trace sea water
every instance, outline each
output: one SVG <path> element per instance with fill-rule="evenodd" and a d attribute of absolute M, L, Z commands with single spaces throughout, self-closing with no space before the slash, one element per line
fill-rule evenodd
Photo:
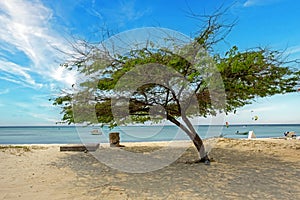
<path fill-rule="evenodd" d="M 159 141 L 184 140 L 189 140 L 189 138 L 181 129 L 176 126 L 168 125 L 163 126 L 121 126 L 111 129 L 107 127 L 85 126 L 18 126 L 0 127 L 0 144 L 65 144 L 88 143 L 108 143 L 109 141 L 108 136 L 110 132 L 119 132 L 120 134 L 121 142 L 136 142 Z M 247 135 L 237 135 L 236 132 L 247 132 L 253 130 L 257 138 L 262 138 L 283 137 L 283 133 L 287 131 L 295 131 L 298 137 L 300 134 L 300 124 L 271 124 L 266 125 L 232 125 L 228 127 L 219 125 L 197 125 L 195 128 L 201 138 L 221 137 L 234 138 L 247 138 Z M 95 129 L 99 131 L 99 135 L 94 135 L 93 132 Z"/>

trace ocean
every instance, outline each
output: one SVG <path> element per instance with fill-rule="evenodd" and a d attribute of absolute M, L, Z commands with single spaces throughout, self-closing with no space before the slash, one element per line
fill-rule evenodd
<path fill-rule="evenodd" d="M 79 126 L 14 126 L 0 127 L 0 144 L 68 144 L 91 143 L 108 143 L 108 136 L 110 132 L 120 132 L 121 142 L 136 142 L 159 141 L 184 140 L 189 140 L 188 136 L 180 129 L 178 127 L 170 125 L 166 125 L 164 126 L 124 126 L 116 127 L 111 130 L 107 127 L 103 127 L 89 126 L 85 127 Z M 218 125 L 201 125 L 195 126 L 201 138 L 205 138 L 218 137 L 222 134 L 223 137 L 232 138 L 247 138 L 247 135 L 237 135 L 236 132 L 242 133 L 252 130 L 258 138 L 262 138 L 283 137 L 283 133 L 287 131 L 295 131 L 298 137 L 300 134 L 300 124 L 278 124 L 256 125 L 250 124 L 252 125 L 230 125 L 229 127 Z M 98 130 L 100 134 L 92 134 L 93 132 L 97 133 Z"/>

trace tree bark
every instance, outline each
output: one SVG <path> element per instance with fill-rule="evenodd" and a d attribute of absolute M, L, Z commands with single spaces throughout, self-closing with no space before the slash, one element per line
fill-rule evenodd
<path fill-rule="evenodd" d="M 199 136 L 194 129 L 190 130 L 173 117 L 169 115 L 167 115 L 167 119 L 176 125 L 184 131 L 190 138 L 193 142 L 193 143 L 197 150 L 199 154 L 199 158 L 201 158 L 196 162 L 203 162 L 207 164 L 209 164 L 210 161 L 208 157 L 206 151 L 205 153 L 205 148 L 202 140 Z M 188 127 L 191 124 L 187 124 Z"/>

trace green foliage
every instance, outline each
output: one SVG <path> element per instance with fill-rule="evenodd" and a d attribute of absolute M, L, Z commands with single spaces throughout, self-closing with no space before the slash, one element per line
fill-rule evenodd
<path fill-rule="evenodd" d="M 300 72 L 285 66 L 285 62 L 280 58 L 281 52 L 258 48 L 242 52 L 234 45 L 224 56 L 213 54 L 208 57 L 206 52 L 194 54 L 195 46 L 200 45 L 204 50 L 213 48 L 213 41 L 220 27 L 213 23 L 196 37 L 193 43 L 180 48 L 176 47 L 171 50 L 164 48 L 156 48 L 153 42 L 149 41 L 150 47 L 132 50 L 125 55 L 115 55 L 108 58 L 93 49 L 92 55 L 73 63 L 74 67 L 66 63 L 67 68 L 75 68 L 83 75 L 87 77 L 97 73 L 97 76 L 89 78 L 80 84 L 80 91 L 76 94 L 67 94 L 56 98 L 53 104 L 61 107 L 63 115 L 62 121 L 69 123 L 95 123 L 108 124 L 112 126 L 116 125 L 116 120 L 120 123 L 131 123 L 136 122 L 143 123 L 149 120 L 158 121 L 164 118 L 173 120 L 178 117 L 215 115 L 219 112 L 231 112 L 244 105 L 252 103 L 255 98 L 269 96 L 296 91 L 295 87 L 299 82 Z M 154 64 L 166 67 L 170 71 L 174 70 L 169 75 L 156 73 L 153 77 L 149 74 L 153 82 L 141 85 L 134 91 L 130 90 L 136 83 L 130 79 L 122 85 L 123 92 L 118 89 L 118 82 L 126 75 L 131 74 L 139 80 L 139 75 L 148 73 L 138 66 Z M 113 103 L 113 99 L 123 98 L 121 93 L 126 93 L 131 95 L 126 97 L 129 102 L 127 106 L 128 112 L 118 110 L 118 119 L 115 119 L 112 108 L 120 106 Z M 214 78 L 215 72 L 204 66 L 215 65 L 223 80 L 224 88 L 216 86 L 209 88 L 213 84 L 208 81 Z M 227 105 L 218 107 L 212 103 L 211 94 L 215 94 L 213 98 L 221 98 L 223 88 L 225 92 Z M 150 113 L 156 106 L 160 106 L 161 110 Z M 95 112 L 95 116 L 90 115 Z"/>
<path fill-rule="evenodd" d="M 280 60 L 276 60 L 277 52 L 260 49 L 243 52 L 238 51 L 238 47 L 234 46 L 227 52 L 223 58 L 219 55 L 214 56 L 217 67 L 222 77 L 226 95 L 226 107 L 218 110 L 212 106 L 210 95 L 206 82 L 202 80 L 203 75 L 200 71 L 195 69 L 190 62 L 180 56 L 164 50 L 160 49 L 154 52 L 146 49 L 132 51 L 130 57 L 125 57 L 119 56 L 117 61 L 111 70 L 107 70 L 104 77 L 99 77 L 97 88 L 103 94 L 114 91 L 116 84 L 125 74 L 139 65 L 155 63 L 170 67 L 180 73 L 189 83 L 193 83 L 193 87 L 198 89 L 194 91 L 197 97 L 198 103 L 198 111 L 192 111 L 187 109 L 183 111 L 184 107 L 183 102 L 179 103 L 177 101 L 181 98 L 167 87 L 154 83 L 141 86 L 137 90 L 130 98 L 129 110 L 130 110 L 131 121 L 143 123 L 148 120 L 155 120 L 149 116 L 149 111 L 152 106 L 159 105 L 163 107 L 166 114 L 175 117 L 179 117 L 183 115 L 181 114 L 206 116 L 210 114 L 215 114 L 219 111 L 230 112 L 241 106 L 252 103 L 254 98 L 270 96 L 275 94 L 293 92 L 299 78 L 299 72 L 293 72 L 290 68 L 280 66 Z M 64 115 L 62 120 L 69 123 L 80 122 L 86 122 L 86 121 L 111 125 L 115 124 L 114 117 L 111 108 L 111 98 L 114 96 L 107 97 L 107 95 L 97 97 L 98 101 L 94 106 L 97 122 L 89 118 L 90 113 L 83 114 L 85 111 L 90 110 L 81 105 L 76 107 L 82 115 L 74 120 L 71 103 L 72 97 L 68 95 L 56 98 L 54 104 L 57 105 L 62 105 Z M 91 82 L 87 81 L 80 85 L 90 88 Z M 157 79 L 166 79 L 166 77 L 160 77 Z M 95 63 L 99 66 L 99 61 Z"/>
<path fill-rule="evenodd" d="M 67 94 L 58 97 L 54 99 L 53 105 L 60 106 L 62 110 L 61 113 L 62 115 L 63 113 L 62 122 L 63 123 L 67 123 L 69 124 L 74 123 L 73 113 L 71 101 L 72 101 L 72 96 Z M 51 98 L 50 101 L 52 100 Z"/>
<path fill-rule="evenodd" d="M 234 110 L 239 107 L 252 103 L 252 100 L 257 97 L 264 97 L 283 93 L 296 92 L 295 87 L 299 79 L 299 72 L 293 70 L 288 67 L 283 67 L 284 62 L 278 58 L 279 52 L 262 49 L 254 50 L 243 52 L 239 52 L 235 46 L 227 52 L 225 58 L 216 57 L 217 66 L 222 76 L 226 92 L 227 106 L 226 112 Z"/>

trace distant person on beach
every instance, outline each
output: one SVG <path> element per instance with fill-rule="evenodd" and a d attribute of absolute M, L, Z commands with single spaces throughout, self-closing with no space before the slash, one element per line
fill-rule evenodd
<path fill-rule="evenodd" d="M 289 131 L 285 132 L 284 133 L 285 138 L 286 137 L 290 137 L 291 138 L 296 137 L 296 135 L 294 131 L 291 132 Z"/>

